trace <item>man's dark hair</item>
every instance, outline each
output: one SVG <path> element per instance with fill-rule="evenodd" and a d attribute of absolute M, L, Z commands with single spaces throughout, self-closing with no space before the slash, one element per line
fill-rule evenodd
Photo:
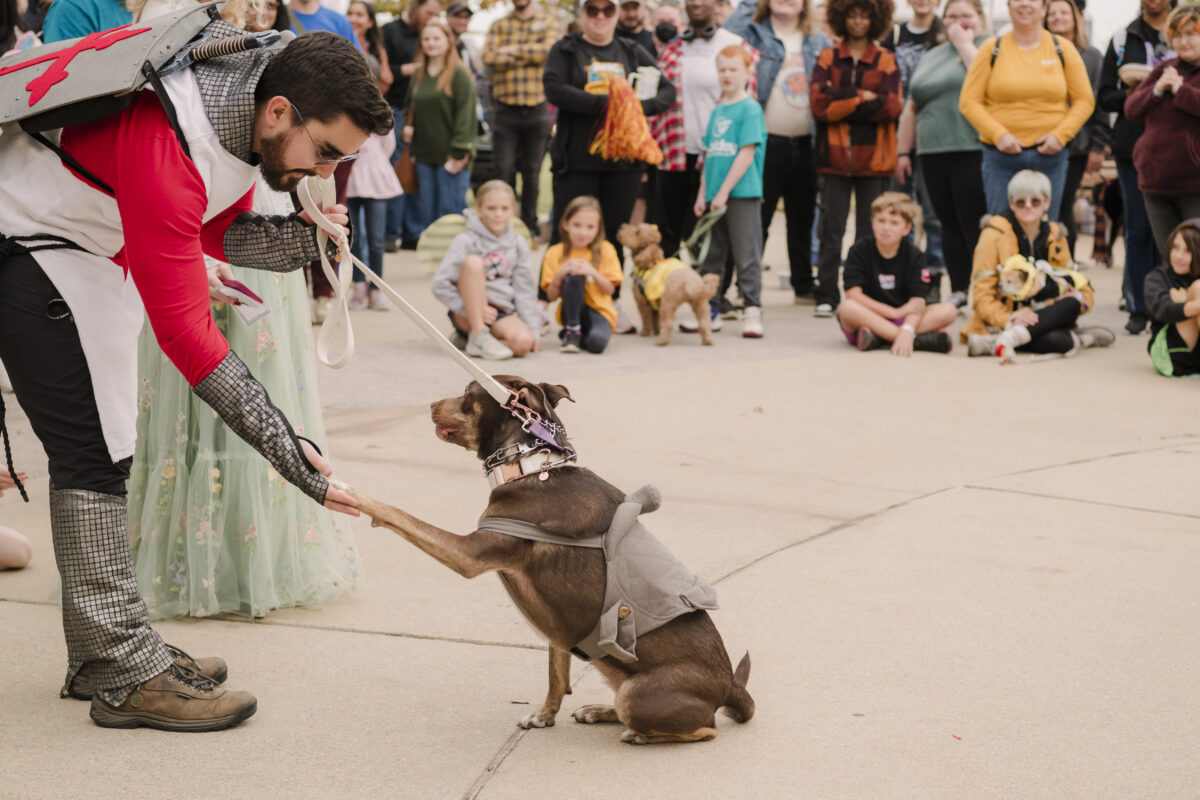
<path fill-rule="evenodd" d="M 393 115 L 390 107 L 380 93 L 363 55 L 346 39 L 331 32 L 315 32 L 294 40 L 270 60 L 255 90 L 255 102 L 260 105 L 275 96 L 283 96 L 293 103 L 304 119 L 321 121 L 327 125 L 343 114 L 358 128 L 369 133 L 386 134 L 393 128 Z"/>
<path fill-rule="evenodd" d="M 894 6 L 893 0 L 829 0 L 826 9 L 827 21 L 831 29 L 838 37 L 847 38 L 845 22 L 851 10 L 860 9 L 865 10 L 871 21 L 867 38 L 873 42 L 878 42 L 892 25 Z"/>

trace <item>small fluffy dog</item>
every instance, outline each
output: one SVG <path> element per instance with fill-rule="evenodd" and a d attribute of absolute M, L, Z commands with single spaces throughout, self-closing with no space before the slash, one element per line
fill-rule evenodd
<path fill-rule="evenodd" d="M 715 295 L 719 287 L 720 277 L 715 274 L 701 275 L 675 258 L 666 259 L 660 246 L 661 236 L 656 226 L 643 223 L 622 225 L 618 232 L 618 241 L 630 249 L 635 265 L 635 280 L 634 295 L 642 321 L 641 336 L 657 335 L 656 345 L 663 346 L 669 344 L 677 309 L 685 303 L 691 306 L 697 319 L 702 345 L 713 345 L 708 301 Z"/>

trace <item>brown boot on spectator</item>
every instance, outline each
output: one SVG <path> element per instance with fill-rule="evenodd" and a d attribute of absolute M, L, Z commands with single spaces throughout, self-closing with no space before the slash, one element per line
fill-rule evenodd
<path fill-rule="evenodd" d="M 166 648 L 174 658 L 176 662 L 210 679 L 217 684 L 223 684 L 227 678 L 228 672 L 226 662 L 218 657 L 214 657 L 195 659 L 180 649 L 168 644 Z M 82 700 L 92 700 L 93 694 L 90 679 L 90 668 L 86 663 L 77 673 L 68 688 L 68 693 L 71 697 Z"/>
<path fill-rule="evenodd" d="M 119 707 L 111 706 L 95 694 L 89 715 L 98 726 L 113 728 L 133 728 L 144 726 L 167 731 L 190 732 L 215 731 L 235 726 L 255 713 L 258 701 L 250 693 L 225 690 L 208 678 L 176 662 L 165 671 L 136 687 Z"/>

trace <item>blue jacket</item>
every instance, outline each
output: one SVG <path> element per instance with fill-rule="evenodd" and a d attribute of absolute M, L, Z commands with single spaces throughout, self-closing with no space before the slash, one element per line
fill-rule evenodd
<path fill-rule="evenodd" d="M 768 16 L 762 23 L 754 22 L 752 18 L 758 4 L 750 0 L 743 0 L 725 22 L 724 27 L 737 34 L 758 51 L 760 56 L 757 68 L 757 100 L 765 106 L 771 93 L 776 79 L 786 56 L 785 46 L 775 34 Z M 833 45 L 823 32 L 817 31 L 803 36 L 802 51 L 806 74 L 810 79 L 820 52 Z"/>

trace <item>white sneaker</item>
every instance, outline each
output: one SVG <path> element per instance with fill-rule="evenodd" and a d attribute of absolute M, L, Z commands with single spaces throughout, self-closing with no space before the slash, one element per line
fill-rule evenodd
<path fill-rule="evenodd" d="M 973 333 L 968 335 L 968 341 L 967 345 L 969 357 L 991 356 L 995 354 L 998 336 L 995 334 L 979 334 Z"/>
<path fill-rule="evenodd" d="M 372 289 L 369 293 L 368 306 L 371 310 L 386 311 L 391 310 L 391 303 L 387 297 L 380 291 L 376 289 Z"/>
<path fill-rule="evenodd" d="M 313 306 L 313 324 L 319 325 L 324 322 L 332 308 L 332 298 L 328 297 L 321 297 L 315 299 Z"/>
<path fill-rule="evenodd" d="M 356 282 L 352 284 L 351 295 L 347 302 L 347 307 L 352 311 L 358 311 L 366 309 L 368 305 L 367 294 L 367 284 Z"/>
<path fill-rule="evenodd" d="M 481 357 L 487 360 L 504 360 L 512 358 L 514 354 L 512 350 L 497 339 L 488 330 L 484 329 L 477 333 L 469 335 L 465 352 L 470 356 Z"/>
<path fill-rule="evenodd" d="M 759 307 L 746 307 L 742 313 L 742 336 L 745 338 L 762 338 L 764 334 L 762 315 L 762 309 Z"/>
<path fill-rule="evenodd" d="M 723 320 L 714 308 L 711 310 L 710 325 L 710 330 L 714 333 L 720 331 L 723 326 Z M 699 325 L 695 322 L 679 322 L 679 330 L 686 333 L 697 333 L 699 330 Z"/>
<path fill-rule="evenodd" d="M 820 318 L 829 318 L 834 316 L 834 307 L 828 303 L 818 303 L 814 310 L 814 316 Z"/>

